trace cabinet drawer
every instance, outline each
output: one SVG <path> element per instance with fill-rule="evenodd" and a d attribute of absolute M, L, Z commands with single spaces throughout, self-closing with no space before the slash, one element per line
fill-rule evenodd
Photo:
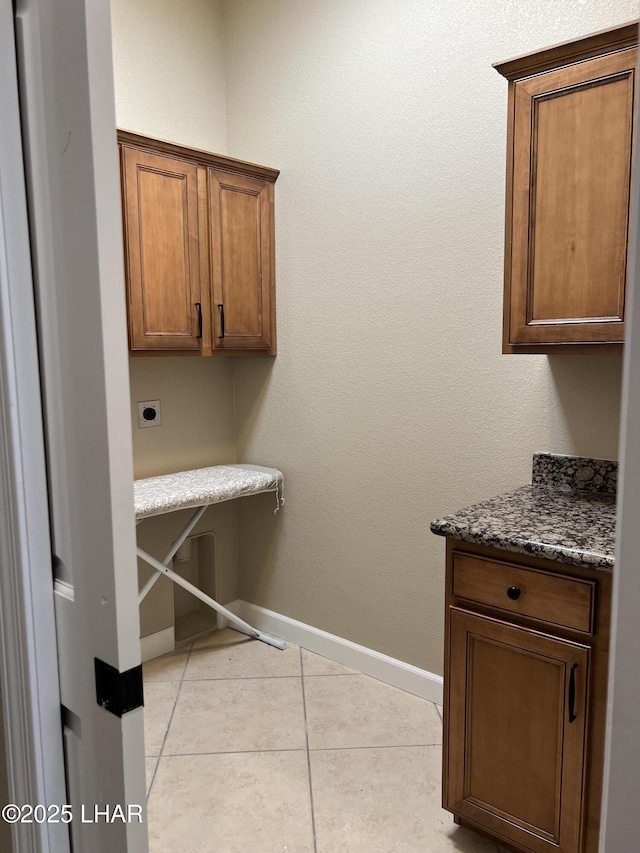
<path fill-rule="evenodd" d="M 587 633 L 593 633 L 595 594 L 595 582 L 562 576 L 460 553 L 453 553 L 453 595 L 507 612 L 539 620 L 548 623 Z"/>

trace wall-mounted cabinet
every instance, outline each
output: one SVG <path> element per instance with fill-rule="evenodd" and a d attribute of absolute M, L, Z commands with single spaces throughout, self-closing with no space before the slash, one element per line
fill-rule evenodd
<path fill-rule="evenodd" d="M 130 351 L 134 354 L 170 354 L 235 355 L 276 353 L 275 290 L 274 183 L 279 173 L 275 170 L 121 131 L 117 134 L 120 145 L 125 256 Z"/>
<path fill-rule="evenodd" d="M 637 61 L 637 27 L 634 23 L 494 65 L 509 81 L 508 116 L 504 320 L 503 352 L 552 352 L 576 348 L 582 345 L 620 345 L 624 339 L 625 304 L 632 163 L 634 139 L 634 96 Z"/>
<path fill-rule="evenodd" d="M 271 321 L 275 317 L 273 301 L 273 183 L 256 177 L 210 168 L 208 172 L 208 187 L 213 309 L 214 348 L 221 351 L 243 349 L 269 350 L 275 331 Z"/>

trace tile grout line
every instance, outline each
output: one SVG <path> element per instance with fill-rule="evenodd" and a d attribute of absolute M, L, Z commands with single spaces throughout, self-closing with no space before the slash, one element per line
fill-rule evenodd
<path fill-rule="evenodd" d="M 310 748 L 309 739 L 310 734 L 306 698 L 306 679 L 329 678 L 342 675 L 363 675 L 355 671 L 351 673 L 326 673 L 321 675 L 305 674 L 302 648 L 298 647 L 300 669 L 299 673 L 302 696 L 303 715 L 305 736 L 305 745 L 297 749 L 273 749 L 227 750 L 210 752 L 182 753 L 166 753 L 165 749 L 169 731 L 172 725 L 183 685 L 202 683 L 209 681 L 225 681 L 262 680 L 290 678 L 296 675 L 272 676 L 238 676 L 189 679 L 186 675 L 191 658 L 197 659 L 199 650 L 192 643 L 186 651 L 184 664 L 179 678 L 170 679 L 173 683 L 178 682 L 178 687 L 164 735 L 150 782 L 147 797 L 148 803 L 162 757 L 179 757 L 252 754 L 290 752 L 306 752 L 309 785 L 311 826 L 313 842 L 312 853 L 318 853 L 318 845 L 311 763 L 310 755 L 311 751 L 320 753 L 326 751 L 355 751 L 385 749 L 410 749 L 423 748 L 432 749 L 440 747 L 441 743 L 419 743 L 352 746 L 320 748 Z M 425 703 L 434 705 L 438 718 L 442 720 L 440 709 L 435 702 Z M 217 647 L 213 647 L 206 652 L 212 651 Z M 496 852 L 502 849 L 497 846 Z"/>
<path fill-rule="evenodd" d="M 443 745 L 439 743 L 402 744 L 363 746 L 341 747 L 318 747 L 309 749 L 297 748 L 260 749 L 230 750 L 223 750 L 211 752 L 198 752 L 164 753 L 162 757 L 184 757 L 212 755 L 255 754 L 262 754 L 288 752 L 303 752 L 352 751 L 363 750 L 439 748 Z M 146 756 L 151 758 L 156 756 Z"/>
<path fill-rule="evenodd" d="M 276 680 L 297 679 L 300 677 L 297 673 L 295 674 L 272 676 L 264 675 L 242 676 L 235 676 L 200 678 L 189 678 L 183 679 L 187 683 L 201 682 L 236 681 L 263 680 Z"/>
<path fill-rule="evenodd" d="M 368 750 L 406 749 L 416 749 L 442 747 L 442 742 L 430 743 L 394 744 L 365 745 L 361 746 L 335 747 L 318 747 L 310 749 L 310 752 L 345 751 Z"/>
<path fill-rule="evenodd" d="M 257 675 L 255 676 L 226 676 L 191 678 L 183 679 L 187 682 L 194 681 L 218 681 L 258 680 L 295 678 L 299 676 L 295 675 Z M 343 678 L 352 676 L 354 674 L 360 675 L 360 673 L 337 673 L 335 674 L 320 674 L 316 675 L 312 674 L 306 677 L 313 678 Z M 160 679 L 155 679 L 152 683 L 166 683 L 169 681 L 175 681 L 175 679 L 164 681 Z"/>
<path fill-rule="evenodd" d="M 313 790 L 309 745 L 307 716 L 305 691 L 304 670 L 302 648 L 298 647 L 300 659 L 301 685 L 302 693 L 306 752 L 308 771 L 310 801 L 311 821 L 314 853 L 317 853 L 317 844 Z"/>
<path fill-rule="evenodd" d="M 184 677 L 191 654 L 193 647 L 192 643 L 188 650 L 185 663 L 181 675 L 178 688 L 171 712 L 159 752 L 157 758 L 156 764 L 147 795 L 147 802 L 148 802 L 159 766 L 160 760 L 163 755 L 164 747 L 173 718 L 184 679 Z"/>
<path fill-rule="evenodd" d="M 236 749 L 230 750 L 230 749 L 211 752 L 198 752 L 164 753 L 162 757 L 191 757 L 206 756 L 229 755 L 243 755 L 281 753 L 288 753 L 305 752 L 305 748 L 280 748 L 276 749 L 248 749 L 240 750 Z"/>

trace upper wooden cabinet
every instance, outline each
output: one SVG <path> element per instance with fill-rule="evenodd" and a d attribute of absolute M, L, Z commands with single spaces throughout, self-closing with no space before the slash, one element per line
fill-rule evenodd
<path fill-rule="evenodd" d="M 621 344 L 624 339 L 625 302 L 631 177 L 634 136 L 634 95 L 637 60 L 637 24 L 631 24 L 494 65 L 509 81 L 503 352 L 552 352 L 587 344 Z"/>
<path fill-rule="evenodd" d="M 199 253 L 201 248 L 198 230 L 198 177 L 196 165 L 173 158 L 134 149 L 122 147 L 123 198 L 125 217 L 130 345 L 132 350 L 199 350 L 201 337 L 201 298 Z"/>
<path fill-rule="evenodd" d="M 214 345 L 220 349 L 269 350 L 271 345 L 273 315 L 272 307 L 274 274 L 273 267 L 273 183 L 258 178 L 234 174 L 210 168 L 208 174 L 211 240 L 211 273 L 214 313 Z"/>
<path fill-rule="evenodd" d="M 121 154 L 122 195 L 130 349 L 133 354 L 183 353 L 235 355 L 276 353 L 275 305 L 274 186 L 278 171 L 122 131 L 118 135 Z"/>

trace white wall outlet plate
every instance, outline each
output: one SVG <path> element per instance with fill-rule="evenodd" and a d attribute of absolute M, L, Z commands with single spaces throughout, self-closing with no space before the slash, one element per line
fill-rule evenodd
<path fill-rule="evenodd" d="M 160 400 L 148 401 L 137 402 L 138 422 L 138 427 L 143 428 L 161 426 L 161 421 Z"/>

